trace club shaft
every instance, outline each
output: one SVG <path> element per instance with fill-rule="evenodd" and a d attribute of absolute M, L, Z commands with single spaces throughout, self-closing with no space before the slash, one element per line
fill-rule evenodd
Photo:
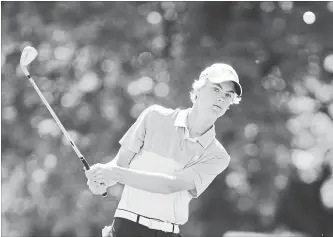
<path fill-rule="evenodd" d="M 73 141 L 68 133 L 49 104 L 36 84 L 28 71 L 25 67 L 22 67 L 22 69 L 25 75 L 29 80 L 32 85 L 38 94 L 44 104 L 47 108 L 65 136 L 70 143 L 75 152 L 80 159 L 84 166 L 86 170 L 90 170 L 90 166 Z M 107 196 L 107 192 L 106 192 L 102 194 L 103 198 Z"/>
<path fill-rule="evenodd" d="M 49 111 L 59 127 L 71 145 L 75 152 L 82 162 L 87 170 L 91 169 L 89 165 L 79 150 L 70 136 L 53 110 L 41 92 L 31 76 L 30 75 L 28 71 L 24 68 L 26 70 L 23 70 L 26 76 L 29 80 L 32 85 L 38 94 L 42 101 Z"/>
<path fill-rule="evenodd" d="M 47 108 L 58 125 L 67 139 L 69 141 L 78 157 L 82 157 L 82 155 L 81 153 L 75 144 L 66 130 L 49 104 L 43 95 L 34 81 L 29 74 L 27 77 L 40 97 L 44 104 Z"/>

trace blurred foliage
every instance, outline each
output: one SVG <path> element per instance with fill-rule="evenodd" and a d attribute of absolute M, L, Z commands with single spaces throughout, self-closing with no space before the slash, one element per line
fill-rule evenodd
<path fill-rule="evenodd" d="M 111 161 L 119 146 L 118 141 L 144 108 L 155 103 L 173 108 L 190 106 L 189 91 L 193 81 L 205 67 L 214 62 L 223 61 L 232 64 L 239 74 L 245 92 L 240 105 L 232 107 L 226 115 L 217 122 L 217 138 L 222 141 L 232 158 L 229 168 L 218 177 L 201 197 L 192 201 L 190 207 L 191 217 L 182 230 L 183 237 L 198 236 L 219 237 L 228 230 L 271 231 L 293 230 L 312 236 L 333 236 L 333 150 L 333 81 L 333 32 L 330 25 L 333 20 L 333 2 L 1 2 L 1 71 L 2 225 L 2 236 L 100 236 L 100 229 L 110 223 L 122 190 L 120 186 L 110 191 L 107 199 L 91 195 L 85 184 L 86 180 L 80 162 L 29 82 L 25 80 L 18 64 L 22 49 L 28 45 L 36 47 L 40 54 L 28 69 L 56 113 L 90 163 Z"/>

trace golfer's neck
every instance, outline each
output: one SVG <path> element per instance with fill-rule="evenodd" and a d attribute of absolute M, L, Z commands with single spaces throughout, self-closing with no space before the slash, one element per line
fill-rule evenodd
<path fill-rule="evenodd" d="M 198 134 L 201 135 L 203 134 L 212 127 L 216 120 L 216 118 L 214 117 L 208 117 L 207 114 L 204 113 L 200 111 L 199 110 L 198 108 L 194 106 L 194 107 L 191 108 L 189 113 L 187 122 L 188 128 L 190 131 Z"/>

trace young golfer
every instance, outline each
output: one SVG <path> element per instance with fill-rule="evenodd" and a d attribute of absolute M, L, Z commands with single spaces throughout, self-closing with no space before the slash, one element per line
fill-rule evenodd
<path fill-rule="evenodd" d="M 216 63 L 205 69 L 200 75 L 199 79 L 194 81 L 190 95 L 193 105 L 192 107 L 184 110 L 178 109 L 174 110 L 155 105 L 149 107 L 143 111 L 137 120 L 120 140 L 121 147 L 114 160 L 106 164 L 94 164 L 86 174 L 90 190 L 95 194 L 99 195 L 105 192 L 106 188 L 113 185 L 117 182 L 125 185 L 112 225 L 103 229 L 103 236 L 132 237 L 150 237 L 161 236 L 166 237 L 179 236 L 179 226 L 187 223 L 189 211 L 189 203 L 192 198 L 197 198 L 210 184 L 218 174 L 225 170 L 229 163 L 230 158 L 224 147 L 215 137 L 215 121 L 224 114 L 230 105 L 239 103 L 242 94 L 242 90 L 236 71 L 228 64 Z M 104 182 L 105 186 L 99 184 Z"/>

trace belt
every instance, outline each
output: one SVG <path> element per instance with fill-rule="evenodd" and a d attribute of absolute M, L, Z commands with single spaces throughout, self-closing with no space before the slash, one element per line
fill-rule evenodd
<path fill-rule="evenodd" d="M 179 234 L 179 226 L 176 224 L 165 222 L 161 220 L 156 219 L 147 217 L 137 214 L 133 212 L 122 209 L 117 209 L 115 213 L 114 217 L 118 217 L 127 219 L 145 226 L 151 229 L 160 230 L 167 232 Z"/>

